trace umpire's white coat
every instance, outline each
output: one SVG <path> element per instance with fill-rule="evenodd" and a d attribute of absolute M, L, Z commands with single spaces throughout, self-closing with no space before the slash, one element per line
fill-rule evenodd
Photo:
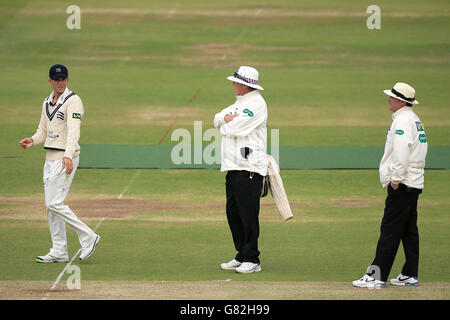
<path fill-rule="evenodd" d="M 422 123 L 411 107 L 403 107 L 392 114 L 393 120 L 392 124 L 388 132 L 386 142 L 384 154 L 379 166 L 380 181 L 384 188 L 391 182 L 398 184 L 401 183 L 414 188 L 423 189 L 424 185 L 424 174 L 425 160 L 428 146 L 424 127 Z"/>
<path fill-rule="evenodd" d="M 266 156 L 267 144 L 267 120 L 268 116 L 266 103 L 258 90 L 254 90 L 242 96 L 237 96 L 236 102 L 215 115 L 214 122 L 214 126 L 219 129 L 222 135 L 222 145 L 221 152 L 222 156 L 221 167 L 221 171 L 240 170 L 245 170 L 251 172 L 255 172 L 263 176 L 267 176 L 267 171 L 268 161 Z M 224 118 L 226 114 L 240 114 L 231 121 L 226 124 Z M 251 149 L 250 153 L 245 158 L 245 146 Z"/>

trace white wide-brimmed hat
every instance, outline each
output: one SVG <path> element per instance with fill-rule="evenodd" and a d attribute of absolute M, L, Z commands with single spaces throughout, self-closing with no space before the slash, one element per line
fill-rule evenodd
<path fill-rule="evenodd" d="M 233 76 L 231 76 L 227 77 L 228 80 L 246 85 L 253 88 L 260 90 L 265 90 L 258 83 L 259 78 L 259 74 L 257 70 L 254 68 L 246 66 L 241 66 L 236 73 L 235 71 Z"/>
<path fill-rule="evenodd" d="M 397 82 L 391 90 L 384 90 L 384 93 L 387 95 L 402 101 L 404 101 L 411 104 L 419 104 L 419 103 L 415 98 L 415 89 L 411 86 L 405 83 Z"/>

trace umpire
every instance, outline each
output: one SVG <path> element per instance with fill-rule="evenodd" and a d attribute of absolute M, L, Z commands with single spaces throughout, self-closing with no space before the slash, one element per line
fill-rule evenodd
<path fill-rule="evenodd" d="M 381 185 L 388 188 L 385 206 L 375 258 L 367 273 L 360 279 L 352 282 L 355 287 L 384 287 L 394 261 L 400 242 L 403 243 L 406 261 L 399 276 L 389 282 L 393 285 L 406 286 L 418 286 L 419 238 L 417 223 L 417 208 L 418 198 L 424 186 L 424 174 L 425 160 L 428 146 L 424 126 L 419 118 L 412 109 L 412 104 L 419 104 L 415 97 L 415 90 L 410 85 L 403 83 L 396 83 L 392 89 L 383 91 L 389 96 L 389 108 L 393 113 L 393 121 L 387 135 L 385 150 L 379 169 Z"/>
<path fill-rule="evenodd" d="M 266 156 L 267 142 L 267 106 L 259 91 L 264 89 L 258 84 L 259 72 L 251 67 L 243 66 L 232 76 L 226 78 L 232 82 L 235 88 L 236 102 L 216 114 L 214 120 L 214 126 L 220 130 L 222 137 L 222 145 L 221 152 L 222 156 L 221 171 L 228 171 L 226 177 L 226 214 L 237 254 L 230 262 L 220 264 L 222 270 L 234 270 L 239 273 L 249 273 L 261 271 L 258 248 L 260 199 L 263 182 L 263 176 L 267 175 L 268 160 Z"/>

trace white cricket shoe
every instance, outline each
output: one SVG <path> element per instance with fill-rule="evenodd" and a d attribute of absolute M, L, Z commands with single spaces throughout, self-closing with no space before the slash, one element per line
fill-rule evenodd
<path fill-rule="evenodd" d="M 390 282 L 392 285 L 401 286 L 418 286 L 419 284 L 417 277 L 413 277 L 405 276 L 401 274 L 399 274 L 396 279 L 391 279 Z"/>
<path fill-rule="evenodd" d="M 234 259 L 226 263 L 222 263 L 220 266 L 221 269 L 224 270 L 234 270 L 242 264 L 242 263 Z"/>
<path fill-rule="evenodd" d="M 260 265 L 261 264 L 248 262 L 244 262 L 234 270 L 238 273 L 246 273 L 259 272 L 262 270 Z"/>
<path fill-rule="evenodd" d="M 374 288 L 382 288 L 386 286 L 386 283 L 383 281 L 377 280 L 374 278 L 366 274 L 361 278 L 361 279 L 353 281 L 352 284 L 353 286 L 357 287 L 373 289 Z"/>
<path fill-rule="evenodd" d="M 58 257 L 54 256 L 49 253 L 43 256 L 37 256 L 35 259 L 36 262 L 41 263 L 50 263 L 63 262 L 67 262 L 69 261 L 68 257 Z"/>
<path fill-rule="evenodd" d="M 100 240 L 100 236 L 99 235 L 95 235 L 95 239 L 93 242 L 86 246 L 81 249 L 80 260 L 85 260 L 91 256 Z"/>

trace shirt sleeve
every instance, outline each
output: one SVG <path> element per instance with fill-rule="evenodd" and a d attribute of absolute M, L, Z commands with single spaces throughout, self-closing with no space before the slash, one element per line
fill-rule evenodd
<path fill-rule="evenodd" d="M 64 157 L 72 159 L 74 155 L 79 147 L 78 143 L 80 136 L 81 122 L 84 111 L 83 105 L 81 99 L 77 96 L 73 97 L 70 102 L 67 108 L 67 137 L 65 150 Z"/>
<path fill-rule="evenodd" d="M 410 122 L 405 118 L 403 118 L 398 120 L 395 125 L 393 135 L 392 169 L 391 182 L 396 184 L 400 183 L 406 179 L 406 173 L 409 161 L 410 153 L 410 146 L 412 143 L 412 131 Z"/>
<path fill-rule="evenodd" d="M 224 124 L 220 127 L 220 131 L 222 135 L 233 137 L 242 137 L 247 136 L 255 129 L 267 120 L 267 107 L 265 103 L 257 101 L 248 102 L 248 106 L 244 108 L 243 112 L 242 112 L 230 122 Z"/>
<path fill-rule="evenodd" d="M 224 123 L 225 125 L 225 121 L 224 118 L 228 112 L 229 107 L 227 107 L 220 112 L 215 115 L 214 120 L 214 125 L 218 130 Z"/>
<path fill-rule="evenodd" d="M 45 117 L 46 117 L 45 111 L 45 107 L 43 105 L 42 109 L 40 121 L 37 129 L 36 132 L 31 138 L 33 141 L 33 145 L 38 145 L 44 143 L 46 139 L 47 135 L 47 130 L 46 121 Z"/>

